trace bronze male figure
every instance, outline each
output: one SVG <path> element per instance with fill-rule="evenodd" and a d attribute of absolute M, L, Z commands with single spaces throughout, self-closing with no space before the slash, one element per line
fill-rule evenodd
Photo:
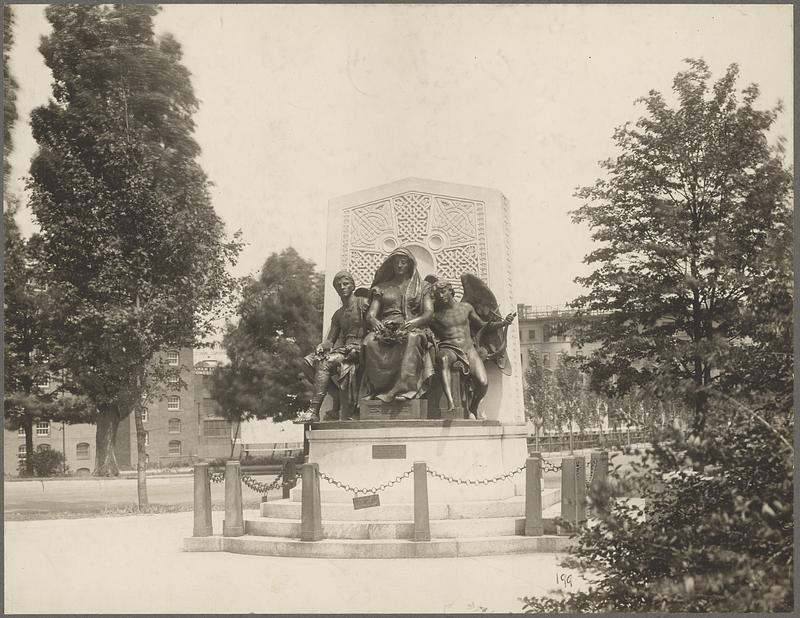
<path fill-rule="evenodd" d="M 294 422 L 301 423 L 317 422 L 322 404 L 327 393 L 332 395 L 334 402 L 333 410 L 326 420 L 336 420 L 337 415 L 342 420 L 348 420 L 353 417 L 357 403 L 361 374 L 360 360 L 362 343 L 365 333 L 366 300 L 354 295 L 355 283 L 352 274 L 347 271 L 340 271 L 334 276 L 333 284 L 342 302 L 342 306 L 333 314 L 329 330 L 324 340 L 317 347 L 315 351 L 304 358 L 304 367 L 307 376 L 313 384 L 313 393 L 309 408 L 305 411 L 298 414 Z"/>
<path fill-rule="evenodd" d="M 514 321 L 515 313 L 508 314 L 502 321 L 486 322 L 478 315 L 472 305 L 466 302 L 455 302 L 453 286 L 447 281 L 437 281 L 433 284 L 434 306 L 434 313 L 430 326 L 437 340 L 437 351 L 436 355 L 443 391 L 450 411 L 455 408 L 450 370 L 456 364 L 469 377 L 470 391 L 468 409 L 472 418 L 486 418 L 479 411 L 479 405 L 488 390 L 488 380 L 485 365 L 472 339 L 471 326 L 479 332 L 491 332 L 509 325 Z"/>

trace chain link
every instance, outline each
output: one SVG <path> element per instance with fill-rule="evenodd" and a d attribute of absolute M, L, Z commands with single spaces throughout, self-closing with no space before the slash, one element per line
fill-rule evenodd
<path fill-rule="evenodd" d="M 597 464 L 597 458 L 590 458 L 590 473 L 586 481 L 587 488 L 591 485 Z"/>
<path fill-rule="evenodd" d="M 404 473 L 399 475 L 394 479 L 375 487 L 367 488 L 360 488 L 341 482 L 326 474 L 318 471 L 318 475 L 327 482 L 339 488 L 354 494 L 354 495 L 363 494 L 375 494 L 399 483 L 413 474 L 413 467 Z"/>
<path fill-rule="evenodd" d="M 509 479 L 526 469 L 526 465 L 524 464 L 519 467 L 511 471 L 492 478 L 478 479 L 463 479 L 455 478 L 437 471 L 431 468 L 426 469 L 431 476 L 450 482 L 463 485 L 486 485 Z"/>
<path fill-rule="evenodd" d="M 546 472 L 557 472 L 562 470 L 562 464 L 557 465 L 549 462 L 543 459 L 541 460 L 542 470 Z"/>
<path fill-rule="evenodd" d="M 260 482 L 248 475 L 241 475 L 241 482 L 247 487 L 257 493 L 264 495 L 269 491 L 285 486 L 292 486 L 292 482 L 288 480 L 283 480 L 283 471 L 270 483 Z M 218 473 L 210 472 L 209 475 L 210 480 L 215 483 L 222 483 L 224 480 L 224 473 Z M 297 472 L 294 477 L 294 481 L 300 478 L 301 474 Z"/>

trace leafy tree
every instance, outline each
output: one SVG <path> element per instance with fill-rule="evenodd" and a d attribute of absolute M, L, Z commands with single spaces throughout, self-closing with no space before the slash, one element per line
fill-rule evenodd
<path fill-rule="evenodd" d="M 7 185 L 10 171 L 10 156 L 13 147 L 12 138 L 12 129 L 18 117 L 16 103 L 18 84 L 15 78 L 10 72 L 9 61 L 10 52 L 13 45 L 13 34 L 14 14 L 11 6 L 3 4 L 3 90 L 4 98 L 3 102 L 4 130 L 3 155 L 4 155 L 3 174 L 4 184 Z"/>
<path fill-rule="evenodd" d="M 793 600 L 793 450 L 789 444 L 794 426 L 787 422 L 769 428 L 738 408 L 728 406 L 717 415 L 731 420 L 723 422 L 712 418 L 702 432 L 686 437 L 680 434 L 640 455 L 633 474 L 614 472 L 607 486 L 589 491 L 598 519 L 596 525 L 582 529 L 569 558 L 563 564 L 593 575 L 587 591 L 553 598 L 526 598 L 525 610 L 532 613 L 679 612 L 792 612 Z M 621 494 L 642 496 L 645 504 L 639 508 L 613 498 Z"/>
<path fill-rule="evenodd" d="M 49 5 L 45 13 L 53 29 L 39 47 L 53 75 L 53 100 L 32 112 L 31 124 L 39 149 L 31 168 L 31 207 L 41 230 L 43 256 L 59 319 L 56 341 L 63 366 L 73 378 L 72 389 L 89 397 L 98 410 L 95 475 L 117 475 L 115 443 L 119 421 L 136 411 L 140 506 L 148 503 L 144 481 L 144 434 L 141 417 L 146 385 L 163 381 L 167 371 L 158 354 L 166 348 L 190 346 L 209 331 L 214 308 L 234 289 L 234 281 L 225 270 L 237 257 L 240 243 L 226 239 L 223 224 L 212 208 L 206 176 L 196 160 L 200 150 L 194 139 L 192 116 L 198 107 L 187 70 L 181 65 L 181 47 L 171 35 L 153 36 L 153 19 L 160 8 L 148 5 Z"/>
<path fill-rule="evenodd" d="M 607 318 L 581 326 L 585 340 L 601 340 L 605 347 L 590 360 L 595 386 L 621 395 L 612 400 L 623 417 L 646 423 L 648 414 L 682 416 L 679 405 L 658 402 L 660 393 L 674 393 L 693 406 L 694 419 L 688 438 L 679 431 L 644 454 L 631 473 L 616 470 L 609 485 L 591 493 L 598 524 L 581 530 L 569 563 L 593 575 L 588 591 L 556 599 L 527 598 L 525 610 L 535 612 L 733 612 L 788 612 L 793 610 L 793 512 L 794 434 L 792 356 L 791 174 L 784 168 L 781 148 L 770 148 L 765 138 L 778 110 L 756 111 L 757 87 L 746 87 L 740 103 L 735 92 L 736 66 L 709 89 L 709 72 L 703 61 L 690 61 L 690 68 L 674 80 L 679 109 L 671 110 L 657 92 L 644 99 L 650 116 L 614 134 L 624 154 L 606 165 L 611 175 L 582 194 L 595 202 L 580 209 L 575 219 L 589 221 L 603 246 L 586 259 L 602 266 L 583 281 L 592 289 L 575 305 L 608 311 Z M 643 496 L 644 508 L 632 509 L 613 499 L 621 494 Z"/>
<path fill-rule="evenodd" d="M 239 319 L 237 325 L 229 324 L 223 343 L 230 361 L 229 365 L 216 369 L 212 384 L 212 394 L 228 417 L 233 420 L 271 417 L 277 420 L 286 419 L 307 408 L 311 397 L 311 387 L 303 375 L 302 360 L 322 339 L 323 278 L 312 262 L 304 259 L 291 247 L 278 254 L 274 253 L 266 260 L 258 280 L 252 280 L 245 285 L 242 300 L 238 309 Z"/>
<path fill-rule="evenodd" d="M 41 387 L 45 382 L 50 380 L 54 365 L 53 331 L 56 326 L 51 320 L 54 312 L 52 297 L 41 287 L 44 276 L 42 263 L 39 257 L 40 239 L 36 236 L 26 241 L 21 235 L 14 217 L 16 209 L 10 208 L 3 213 L 4 231 L 4 415 L 6 429 L 24 429 L 26 440 L 25 474 L 32 476 L 34 463 L 29 457 L 33 452 L 33 425 L 40 421 L 59 421 L 69 423 L 94 422 L 91 406 L 85 399 L 67 395 L 64 388 L 66 375 L 53 387 Z"/>
<path fill-rule="evenodd" d="M 554 385 L 549 370 L 545 368 L 535 350 L 531 349 L 529 353 L 529 360 L 523 383 L 526 415 L 536 426 L 540 430 L 546 431 L 555 428 L 558 424 L 555 418 L 555 396 Z"/>
<path fill-rule="evenodd" d="M 696 429 L 704 427 L 710 388 L 743 398 L 750 392 L 762 393 L 765 400 L 785 396 L 792 378 L 791 332 L 792 238 L 791 173 L 785 168 L 782 142 L 772 147 L 767 136 L 780 109 L 756 110 L 759 91 L 754 84 L 737 93 L 738 66 L 732 64 L 721 79 L 711 84 L 709 67 L 701 60 L 687 60 L 688 68 L 677 75 L 672 86 L 678 104 L 673 108 L 662 94 L 652 91 L 643 100 L 647 115 L 616 130 L 613 139 L 621 154 L 602 163 L 608 175 L 576 194 L 588 202 L 572 214 L 576 222 L 588 223 L 599 246 L 584 259 L 597 269 L 588 276 L 576 279 L 590 291 L 572 302 L 583 318 L 575 332 L 578 342 L 601 342 L 600 348 L 587 363 L 595 388 L 623 392 L 635 384 L 688 398 L 694 408 Z M 601 313 L 587 320 L 590 312 Z"/>

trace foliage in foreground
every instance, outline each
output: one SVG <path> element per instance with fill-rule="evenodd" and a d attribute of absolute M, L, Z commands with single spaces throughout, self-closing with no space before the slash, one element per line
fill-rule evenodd
<path fill-rule="evenodd" d="M 645 452 L 630 474 L 612 473 L 608 486 L 591 494 L 590 500 L 598 514 L 599 524 L 582 530 L 565 565 L 580 569 L 593 582 L 587 591 L 556 598 L 524 598 L 527 613 L 573 612 L 763 612 L 790 611 L 793 606 L 793 451 L 784 440 L 791 440 L 793 423 L 780 418 L 770 418 L 770 427 L 736 409 L 726 409 L 731 420 L 723 426 L 711 426 L 703 432 L 686 438 L 680 435 Z M 645 497 L 644 509 L 632 508 L 613 501 L 613 496 L 624 492 Z"/>

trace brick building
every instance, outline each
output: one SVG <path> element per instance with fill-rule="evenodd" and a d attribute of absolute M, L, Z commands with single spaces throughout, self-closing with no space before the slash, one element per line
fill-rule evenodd
<path fill-rule="evenodd" d="M 211 398 L 209 387 L 210 376 L 214 369 L 224 362 L 224 352 L 218 346 L 198 351 L 188 348 L 165 351 L 163 358 L 173 373 L 166 382 L 151 393 L 143 422 L 146 433 L 146 450 L 149 467 L 165 467 L 187 465 L 198 460 L 208 460 L 230 456 L 233 426 L 219 414 L 219 407 Z M 94 466 L 96 451 L 96 427 L 88 424 L 71 425 L 43 422 L 34 426 L 34 449 L 41 445 L 66 453 L 66 462 L 69 472 L 77 474 L 90 474 Z M 137 460 L 135 420 L 132 414 L 122 421 L 118 429 L 116 451 L 118 466 L 123 470 L 135 468 Z M 25 432 L 5 430 L 4 435 L 4 475 L 18 476 L 17 462 L 25 455 Z M 238 456 L 241 444 L 237 444 L 234 456 Z"/>
<path fill-rule="evenodd" d="M 573 315 L 574 311 L 569 309 L 550 306 L 533 307 L 529 305 L 517 304 L 517 310 L 520 333 L 521 355 L 523 373 L 527 370 L 529 363 L 529 352 L 533 351 L 545 367 L 551 370 L 555 368 L 559 359 L 567 355 L 588 355 L 594 350 L 598 348 L 600 344 L 588 344 L 579 349 L 570 336 L 569 330 L 565 325 L 565 319 Z"/>

